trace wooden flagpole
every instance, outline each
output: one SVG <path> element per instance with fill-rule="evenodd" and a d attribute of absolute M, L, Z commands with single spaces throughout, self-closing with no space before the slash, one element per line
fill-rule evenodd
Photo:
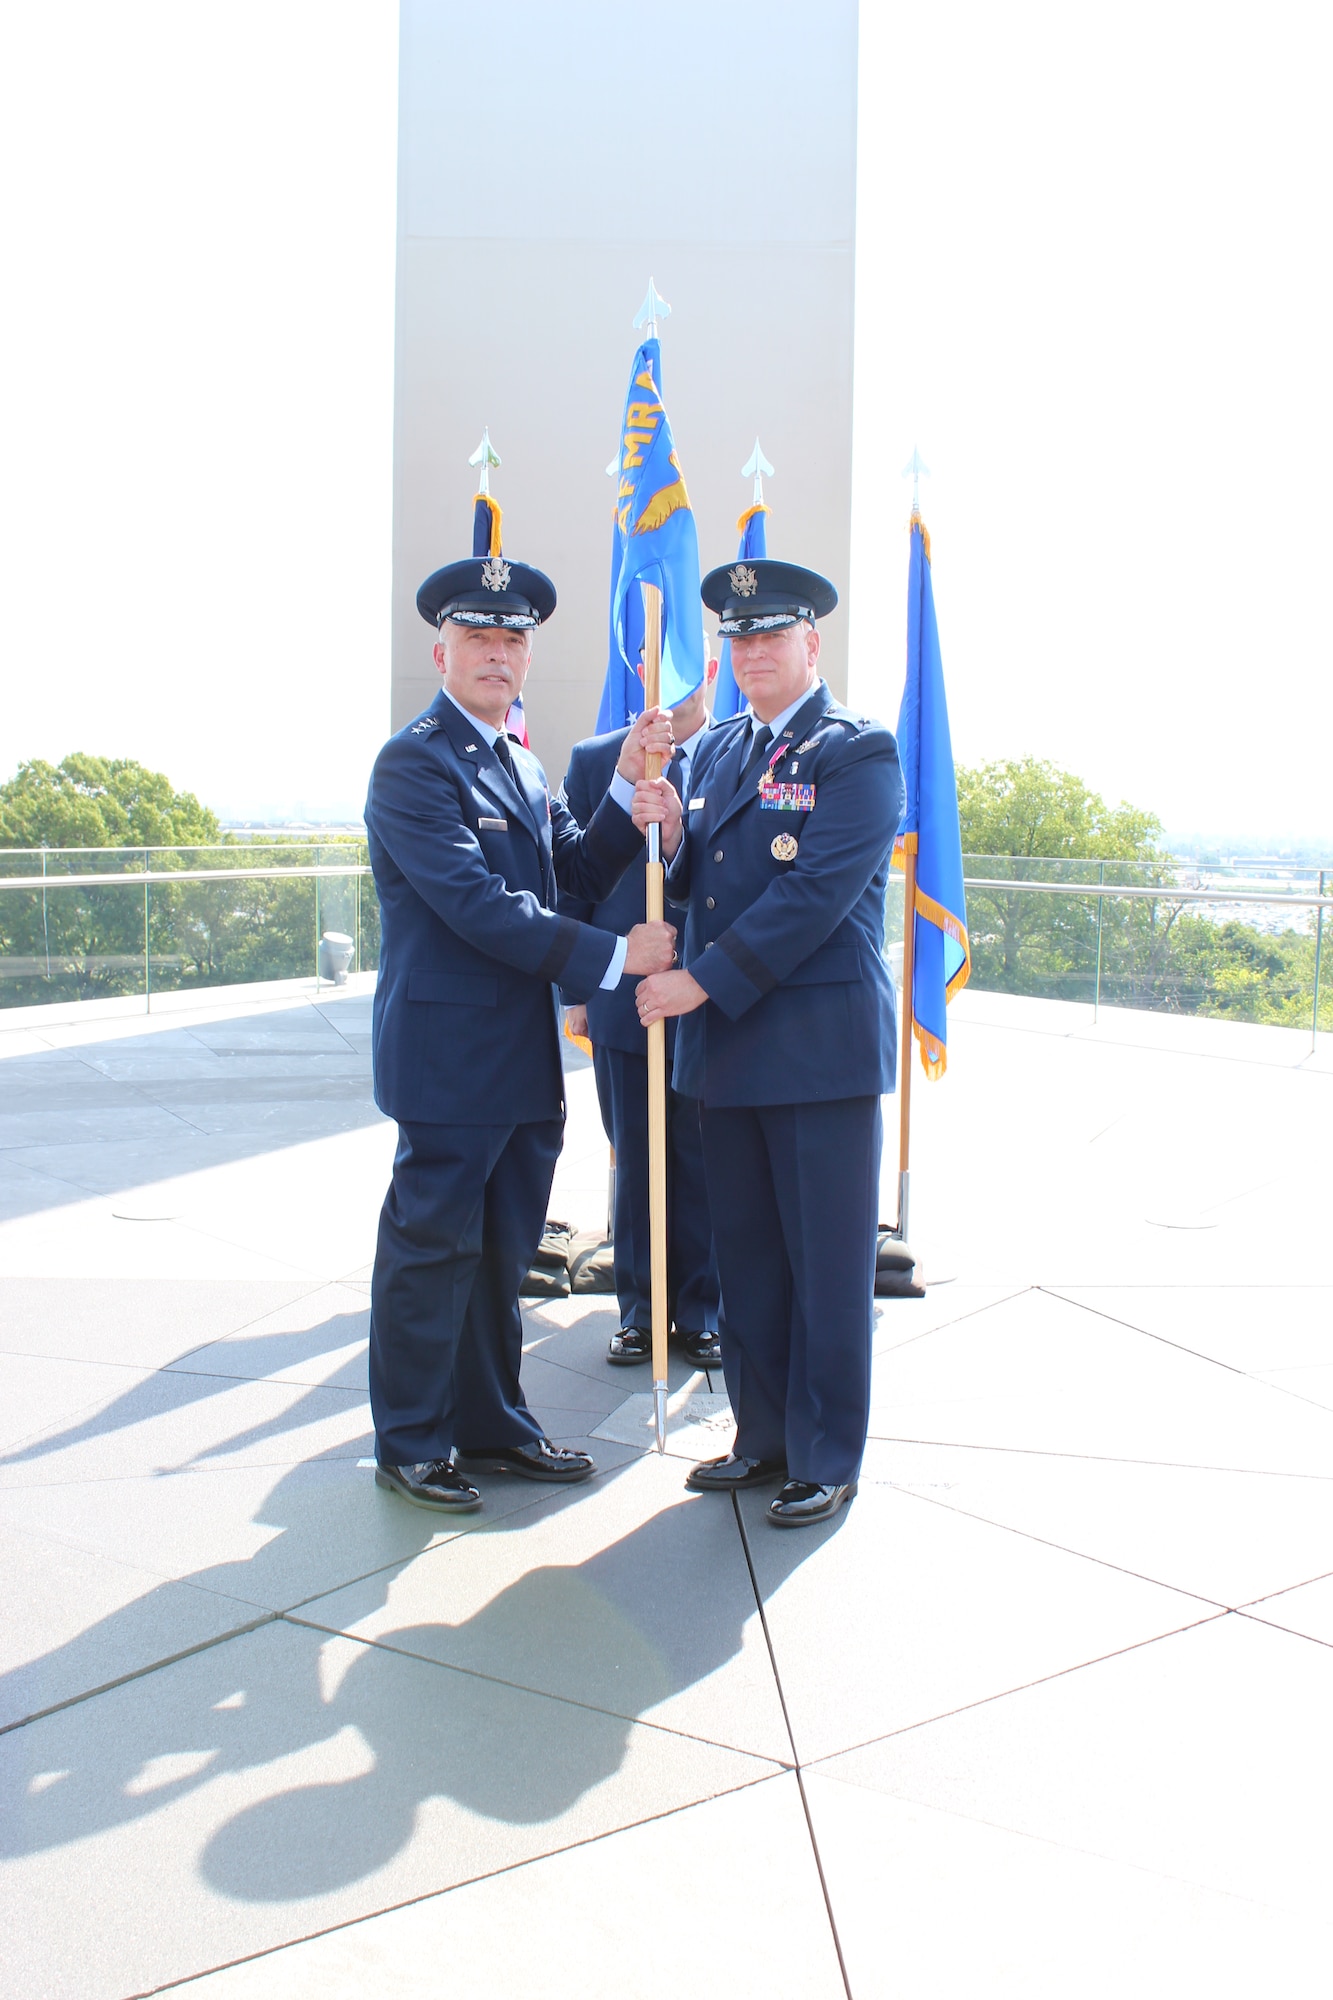
<path fill-rule="evenodd" d="M 914 1031 L 913 987 L 914 983 L 915 899 L 917 864 L 917 835 L 911 834 L 904 837 L 904 907 L 902 1057 L 900 1098 L 899 1173 L 897 1240 L 906 1243 L 909 1223 L 910 1169 L 910 1118 Z"/>
<path fill-rule="evenodd" d="M 659 1454 L 665 1451 L 668 1385 L 667 1214 L 667 1166 L 665 1022 L 659 1019 L 647 1028 L 650 1259 L 651 1281 L 651 1337 L 656 1441 Z M 656 585 L 642 584 L 645 629 L 644 682 L 646 707 L 655 708 L 660 702 L 661 591 Z M 649 923 L 664 921 L 664 868 L 661 856 L 660 826 L 648 828 L 648 857 L 646 891 L 646 916 Z M 650 752 L 646 758 L 646 776 L 653 780 L 661 775 L 662 757 Z"/>

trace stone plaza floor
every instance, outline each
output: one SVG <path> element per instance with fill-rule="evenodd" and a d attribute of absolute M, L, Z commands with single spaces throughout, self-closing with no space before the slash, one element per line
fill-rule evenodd
<path fill-rule="evenodd" d="M 553 1438 L 592 1442 L 599 1478 L 570 1491 L 487 1477 L 484 1513 L 445 1527 L 374 1487 L 364 1381 L 369 1259 L 394 1136 L 369 1100 L 369 988 L 220 994 L 137 1014 L 98 1007 L 0 1015 L 0 1993 L 23 2000 L 116 2000 L 173 1987 L 204 2000 L 344 2000 L 370 1992 L 540 1993 L 544 2000 L 715 1992 L 777 2000 L 1049 2000 L 1117 1995 L 1326 1995 L 1333 1980 L 1333 1052 L 1296 1033 L 963 994 L 952 1013 L 950 1074 L 915 1088 L 913 1231 L 929 1290 L 879 1313 L 872 1436 L 858 1499 L 826 1529 L 773 1533 L 763 1503 L 685 1494 L 686 1457 L 727 1442 L 689 1413 L 722 1385 L 675 1370 L 684 1422 L 660 1458 L 633 1421 L 640 1374 L 604 1365 L 614 1301 L 575 1298 L 528 1310 L 525 1385 Z M 551 1210 L 587 1226 L 604 1218 L 606 1156 L 587 1067 L 570 1073 L 571 1124 Z"/>

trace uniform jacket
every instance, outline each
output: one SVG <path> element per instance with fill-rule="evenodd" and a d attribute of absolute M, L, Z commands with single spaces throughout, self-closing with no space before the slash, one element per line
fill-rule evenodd
<path fill-rule="evenodd" d="M 579 825 L 587 825 L 608 790 L 628 729 L 622 729 L 581 741 L 573 747 L 562 794 Z M 594 904 L 562 890 L 556 907 L 566 915 L 620 935 L 646 919 L 646 844 L 640 841 L 641 866 L 630 866 L 607 897 Z M 626 976 L 613 990 L 593 992 L 586 1001 L 590 1038 L 594 1044 L 638 1055 L 646 1055 L 647 1035 L 638 1018 L 635 996 L 638 980 Z M 673 1050 L 676 1022 L 667 1021 L 667 1053 Z M 561 995 L 567 1004 L 575 1004 L 576 997 L 565 984 Z M 668 919 L 680 926 L 678 913 L 667 911 Z"/>
<path fill-rule="evenodd" d="M 708 994 L 710 1002 L 679 1020 L 673 1087 L 714 1107 L 804 1102 L 886 1093 L 895 1088 L 896 1028 L 892 983 L 882 955 L 887 870 L 905 799 L 896 746 L 888 729 L 837 704 L 822 680 L 771 747 L 790 746 L 773 777 L 782 783 L 815 787 L 810 811 L 764 809 L 754 773 L 738 791 L 738 773 L 750 746 L 750 717 L 738 717 L 709 732 L 694 761 L 683 841 L 666 879 L 668 901 L 688 909 L 682 962 Z M 776 859 L 771 843 L 784 834 L 797 842 L 794 859 Z"/>
<path fill-rule="evenodd" d="M 365 812 L 370 858 L 380 902 L 382 938 L 372 1029 L 376 1102 L 399 1122 L 504 1124 L 559 1117 L 564 1107 L 554 982 L 581 999 L 592 993 L 609 966 L 615 941 L 609 934 L 554 911 L 558 884 L 594 903 L 606 896 L 643 844 L 628 814 L 607 798 L 584 833 L 559 798 L 552 802 L 541 765 L 532 753 L 512 743 L 515 783 L 469 720 L 442 691 L 420 717 L 388 741 L 374 766 Z"/>

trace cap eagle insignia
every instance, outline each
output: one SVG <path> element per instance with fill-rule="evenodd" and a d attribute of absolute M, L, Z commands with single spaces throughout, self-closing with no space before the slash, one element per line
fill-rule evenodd
<path fill-rule="evenodd" d="M 483 564 L 481 581 L 484 588 L 494 592 L 502 592 L 508 589 L 511 573 L 509 564 L 500 556 L 488 558 Z"/>
<path fill-rule="evenodd" d="M 748 598 L 756 593 L 758 586 L 758 580 L 754 569 L 743 564 L 738 564 L 729 571 L 729 580 L 733 591 L 737 596 Z"/>

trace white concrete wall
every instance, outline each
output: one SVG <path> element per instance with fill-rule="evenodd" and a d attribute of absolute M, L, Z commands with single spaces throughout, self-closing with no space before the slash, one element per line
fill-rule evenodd
<path fill-rule="evenodd" d="M 603 471 L 615 449 L 635 334 L 631 323 L 651 274 L 674 310 L 662 326 L 664 391 L 698 524 L 703 568 L 735 556 L 735 518 L 751 497 L 739 473 L 757 432 L 778 475 L 768 484 L 770 552 L 821 568 L 846 590 L 850 528 L 857 0 L 668 0 L 651 10 L 615 0 L 402 0 L 395 432 L 393 728 L 407 721 L 435 692 L 430 631 L 415 613 L 415 588 L 431 568 L 469 552 L 474 477 L 465 463 L 486 424 L 504 463 L 492 486 L 504 509 L 505 552 L 547 570 L 559 590 L 559 611 L 537 638 L 526 700 L 533 743 L 558 781 L 571 743 L 593 730 L 605 666 L 612 484 Z M 847 617 L 841 608 L 825 627 L 825 665 L 836 692 L 846 687 Z"/>

